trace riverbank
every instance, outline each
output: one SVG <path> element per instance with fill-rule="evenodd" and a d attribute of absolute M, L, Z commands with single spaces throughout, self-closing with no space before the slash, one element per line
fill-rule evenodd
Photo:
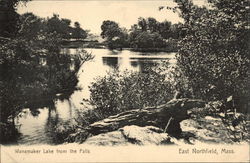
<path fill-rule="evenodd" d="M 177 45 L 169 45 L 164 48 L 138 48 L 124 47 L 114 48 L 110 49 L 107 45 L 106 43 L 101 43 L 97 41 L 85 41 L 81 40 L 67 41 L 64 40 L 62 43 L 62 47 L 65 48 L 85 48 L 102 49 L 119 50 L 130 50 L 136 52 L 177 52 L 178 50 L 176 46 Z"/>
<path fill-rule="evenodd" d="M 70 135 L 67 140 L 87 145 L 108 146 L 130 145 L 132 144 L 141 145 L 168 145 L 175 144 L 179 145 L 188 144 L 236 144 L 250 143 L 250 122 L 247 120 L 249 115 L 245 115 L 241 113 L 235 113 L 231 112 L 225 113 L 219 111 L 221 102 L 219 101 L 210 102 L 205 105 L 205 103 L 199 100 L 185 99 L 176 99 L 178 100 L 173 100 L 157 108 L 146 108 L 135 110 L 127 111 L 107 118 L 89 125 L 84 129 L 77 130 L 77 132 Z M 179 105 L 179 103 L 183 104 L 177 109 L 174 105 Z M 154 112 L 160 112 L 160 114 L 154 115 Z M 166 121 L 161 121 L 162 117 Z M 142 117 L 140 118 L 134 118 L 136 117 Z"/>
<path fill-rule="evenodd" d="M 177 48 L 167 47 L 165 48 L 125 48 L 125 49 L 137 52 L 177 52 L 178 51 Z"/>
<path fill-rule="evenodd" d="M 91 48 L 100 49 L 104 49 L 108 48 L 106 46 L 106 44 L 98 42 L 99 41 L 92 41 L 76 40 L 65 40 L 61 42 L 62 47 L 65 48 Z"/>
<path fill-rule="evenodd" d="M 18 118 L 18 130 L 22 135 L 12 141 L 13 144 L 25 144 L 23 145 L 32 144 L 57 144 L 58 140 L 55 131 L 55 126 L 66 123 L 73 120 L 77 117 L 78 113 L 77 111 L 83 107 L 82 103 L 83 103 L 82 99 L 89 99 L 89 87 L 96 78 L 104 75 L 108 72 L 117 69 L 124 71 L 127 69 L 136 72 L 145 71 L 147 66 L 156 66 L 151 63 L 159 63 L 161 60 L 170 61 L 174 60 L 174 54 L 164 53 L 150 53 L 146 56 L 142 53 L 135 52 L 127 50 L 119 51 L 115 50 L 113 51 L 106 49 L 86 48 L 87 53 L 92 54 L 96 57 L 82 66 L 77 74 L 78 81 L 77 86 L 83 89 L 74 91 L 72 95 L 66 88 L 71 88 L 70 85 L 74 86 L 72 81 L 63 80 L 65 84 L 63 89 L 58 89 L 52 94 L 48 94 L 44 97 L 40 97 L 36 96 L 42 89 L 36 89 L 31 92 L 33 96 L 26 99 L 34 101 L 26 105 L 24 111 L 27 112 Z M 73 56 L 77 53 L 77 49 L 68 49 L 64 52 Z M 66 99 L 63 97 L 65 93 L 68 94 Z M 72 128 L 71 126 L 63 125 L 67 128 Z M 48 104 L 47 106 L 42 102 L 39 101 L 43 101 Z M 64 136 L 59 134 L 59 138 Z M 36 123 L 29 123 L 34 121 Z M 63 131 L 63 128 L 59 129 Z M 31 110 L 30 108 L 35 108 Z"/>

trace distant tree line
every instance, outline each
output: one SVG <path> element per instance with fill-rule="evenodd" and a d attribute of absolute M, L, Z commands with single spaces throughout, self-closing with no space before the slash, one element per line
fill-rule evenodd
<path fill-rule="evenodd" d="M 102 38 L 106 39 L 107 44 L 109 48 L 120 48 L 124 47 L 139 48 L 165 48 L 172 45 L 177 42 L 170 41 L 173 40 L 178 40 L 185 36 L 185 32 L 182 27 L 184 26 L 181 23 L 173 24 L 167 20 L 162 22 L 158 22 L 155 18 L 149 17 L 150 18 L 145 18 L 139 17 L 137 24 L 132 25 L 130 30 L 119 26 L 120 25 L 116 22 L 108 20 L 104 21 L 101 26 L 102 33 L 101 34 Z"/>
<path fill-rule="evenodd" d="M 61 38 L 66 39 L 85 39 L 87 36 L 87 32 L 81 28 L 80 23 L 78 22 L 74 22 L 74 27 L 71 26 L 71 20 L 69 19 L 64 18 L 60 18 L 59 15 L 55 14 L 50 18 L 40 18 L 32 13 L 25 13 L 20 16 L 21 30 L 21 34 L 19 31 L 19 34 L 27 36 L 33 36 L 40 31 L 50 33 L 54 33 L 58 35 L 60 35 Z M 28 25 L 29 27 L 26 26 Z"/>

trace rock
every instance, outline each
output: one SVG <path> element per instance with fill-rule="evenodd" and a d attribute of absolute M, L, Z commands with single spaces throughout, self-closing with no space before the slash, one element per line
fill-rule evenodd
<path fill-rule="evenodd" d="M 116 145 L 129 145 L 133 144 L 138 145 L 156 145 L 171 144 L 175 144 L 172 142 L 176 142 L 176 139 L 170 137 L 167 133 L 163 133 L 163 130 L 159 128 L 153 126 L 149 126 L 141 127 L 134 125 L 130 125 L 132 126 L 126 126 L 116 131 L 109 132 L 90 137 L 82 144 L 93 145 L 113 146 Z"/>
<path fill-rule="evenodd" d="M 170 144 L 174 144 L 171 142 L 171 138 L 167 133 L 163 133 L 163 130 L 153 126 L 140 127 L 138 126 L 133 125 L 131 126 L 126 126 L 120 129 L 123 135 L 129 142 L 141 145 L 151 145 Z"/>
<path fill-rule="evenodd" d="M 219 118 L 217 118 L 210 116 L 206 116 L 204 117 L 206 120 L 215 121 L 223 121 Z"/>
<path fill-rule="evenodd" d="M 191 136 L 186 136 L 186 139 L 189 140 L 190 138 L 194 140 L 194 144 L 199 142 L 206 143 L 233 143 L 233 141 L 231 137 L 231 133 L 230 133 L 228 128 L 223 123 L 220 119 L 208 116 L 205 117 L 196 119 L 188 119 L 181 122 L 180 125 L 183 132 L 184 137 L 188 134 Z"/>
<path fill-rule="evenodd" d="M 219 142 L 220 140 L 220 138 L 216 137 L 218 136 L 214 137 L 213 133 L 209 130 L 205 128 L 201 127 L 201 125 L 199 125 L 199 123 L 191 119 L 187 119 L 189 120 L 185 120 L 180 123 L 182 131 L 183 131 L 184 137 L 186 137 L 186 139 L 192 139 L 194 144 L 198 142 L 215 142 Z"/>
<path fill-rule="evenodd" d="M 89 145 L 106 146 L 123 145 L 129 145 L 130 143 L 123 135 L 121 132 L 122 131 L 112 131 L 114 132 L 110 132 L 102 134 L 101 134 L 94 136 L 90 137 L 87 139 L 86 140 L 83 144 Z"/>
<path fill-rule="evenodd" d="M 223 118 L 225 118 L 225 113 L 219 113 L 218 115 Z"/>

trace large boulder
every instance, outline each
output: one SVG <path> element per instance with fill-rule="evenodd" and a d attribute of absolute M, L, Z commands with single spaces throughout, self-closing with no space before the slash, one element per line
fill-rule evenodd
<path fill-rule="evenodd" d="M 242 122 L 236 123 L 238 124 L 231 123 L 235 121 L 228 121 L 229 118 L 225 119 L 223 115 L 222 117 L 218 116 L 207 115 L 205 116 L 197 116 L 180 122 L 180 126 L 182 130 L 182 135 L 190 142 L 194 144 L 199 143 L 217 143 L 228 144 L 238 143 L 250 140 L 250 135 L 248 134 L 249 132 L 249 128 L 246 128 L 246 125 Z"/>
<path fill-rule="evenodd" d="M 116 130 L 118 131 L 109 132 L 93 136 L 86 139 L 83 144 L 89 145 L 106 146 L 124 145 L 129 145 L 130 143 L 123 135 L 121 132 L 122 131 Z"/>
<path fill-rule="evenodd" d="M 134 125 L 130 125 L 132 126 L 126 126 L 116 131 L 110 132 L 105 133 L 90 137 L 84 142 L 84 144 L 93 145 L 129 145 L 133 144 L 138 145 L 154 145 L 173 144 L 177 140 L 171 137 L 166 133 L 164 133 L 162 129 L 153 126 L 149 126 L 141 127 Z"/>

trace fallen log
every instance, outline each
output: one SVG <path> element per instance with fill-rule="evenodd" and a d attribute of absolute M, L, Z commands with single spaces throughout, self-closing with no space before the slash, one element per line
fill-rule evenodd
<path fill-rule="evenodd" d="M 95 135 L 102 133 L 110 132 L 118 129 L 125 126 L 131 125 L 135 125 L 143 127 L 146 126 L 155 126 L 164 129 L 166 126 L 170 118 L 172 118 L 171 123 L 167 126 L 166 132 L 173 135 L 178 135 L 181 131 L 179 122 L 188 118 L 187 110 L 197 107 L 205 107 L 205 102 L 201 100 L 184 98 L 182 99 L 174 99 L 170 101 L 165 104 L 155 107 L 148 107 L 146 108 L 127 111 L 107 118 L 89 125 L 86 129 L 90 134 Z"/>

